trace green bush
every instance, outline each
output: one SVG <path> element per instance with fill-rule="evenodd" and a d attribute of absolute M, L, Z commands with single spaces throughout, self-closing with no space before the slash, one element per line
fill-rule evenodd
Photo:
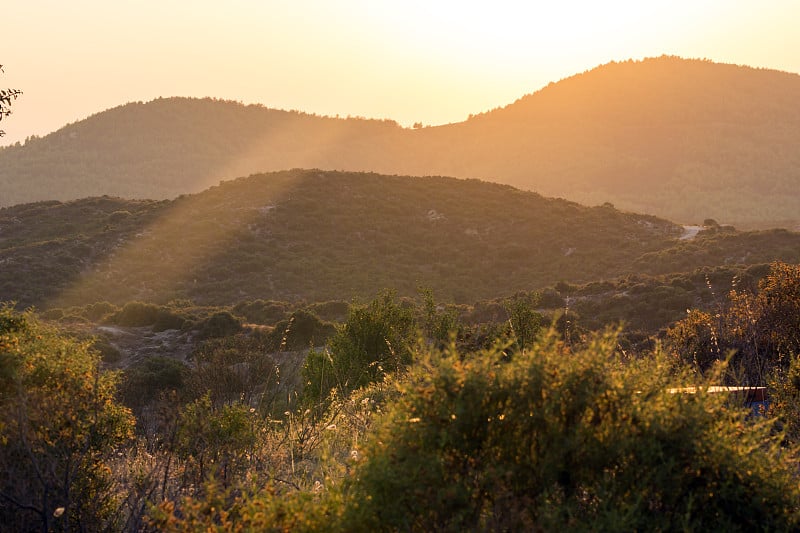
<path fill-rule="evenodd" d="M 305 381 L 304 396 L 306 401 L 315 404 L 325 400 L 334 388 L 342 395 L 380 379 L 387 373 L 391 373 L 403 368 L 411 362 L 411 343 L 417 331 L 413 308 L 399 304 L 394 292 L 388 291 L 380 295 L 368 305 L 351 305 L 347 322 L 336 330 L 336 334 L 330 338 L 323 352 L 311 351 L 302 372 Z"/>
<path fill-rule="evenodd" d="M 215 313 L 203 322 L 200 328 L 200 334 L 202 338 L 218 338 L 233 335 L 241 331 L 242 327 L 240 321 L 227 311 L 221 311 Z"/>
<path fill-rule="evenodd" d="M 523 350 L 531 346 L 541 329 L 543 322 L 543 316 L 534 310 L 541 300 L 540 296 L 536 293 L 530 294 L 521 293 L 509 299 L 504 303 L 509 316 L 509 324 L 515 345 L 518 349 Z"/>
<path fill-rule="evenodd" d="M 309 311 L 310 311 L 323 320 L 334 322 L 342 322 L 346 320 L 349 310 L 349 305 L 346 301 L 335 300 L 334 301 L 330 301 L 313 304 L 309 307 Z"/>
<path fill-rule="evenodd" d="M 272 325 L 286 317 L 288 304 L 281 302 L 258 300 L 247 302 L 240 302 L 233 307 L 233 312 L 244 317 L 248 321 L 252 323 L 264 325 Z"/>
<path fill-rule="evenodd" d="M 21 315 L 6 307 L 0 307 L 0 496 L 0 524 L 7 531 L 28 531 L 37 529 L 45 531 L 94 531 L 118 529 L 116 510 L 120 502 L 109 466 L 117 450 L 132 436 L 133 420 L 129 411 L 115 401 L 117 374 L 101 371 L 99 357 L 89 349 L 89 343 L 80 343 L 40 324 L 31 314 Z"/>
<path fill-rule="evenodd" d="M 173 313 L 172 311 L 166 308 L 152 304 L 135 301 L 126 303 L 121 310 L 108 317 L 108 321 L 119 326 L 134 327 L 153 326 L 154 331 L 163 331 L 169 329 L 182 329 L 187 321 L 182 317 Z"/>
<path fill-rule="evenodd" d="M 126 405 L 137 411 L 146 405 L 156 400 L 165 393 L 172 392 L 181 393 L 184 389 L 189 372 L 188 367 L 182 362 L 173 358 L 164 356 L 152 356 L 144 359 L 124 371 L 120 392 L 121 397 Z"/>
<path fill-rule="evenodd" d="M 661 530 L 796 530 L 800 497 L 794 451 L 782 449 L 766 423 L 747 421 L 742 411 L 724 405 L 718 394 L 670 394 L 669 388 L 687 378 L 680 374 L 672 379 L 665 358 L 658 354 L 646 360 L 625 362 L 615 355 L 616 335 L 597 337 L 585 348 L 572 352 L 551 333 L 529 349 L 507 358 L 502 350 L 494 349 L 475 354 L 456 353 L 455 349 L 430 354 L 413 367 L 396 403 L 368 443 L 364 461 L 353 480 L 343 530 L 455 531 L 588 530 L 610 531 Z"/>
<path fill-rule="evenodd" d="M 105 301 L 87 305 L 85 308 L 85 314 L 88 319 L 94 322 L 100 322 L 108 316 L 118 311 L 120 309 L 115 305 Z"/>
<path fill-rule="evenodd" d="M 266 410 L 273 408 L 277 400 L 281 375 L 277 364 L 268 352 L 269 341 L 252 334 L 239 334 L 206 340 L 192 356 L 194 363 L 187 381 L 189 392 L 194 399 L 209 393 L 214 408 L 227 404 L 241 402 L 262 407 Z M 286 394 L 281 394 L 281 400 L 286 400 Z"/>
<path fill-rule="evenodd" d="M 327 340 L 335 334 L 336 330 L 333 324 L 321 320 L 313 313 L 303 310 L 297 310 L 289 318 L 278 322 L 273 331 L 271 342 L 272 349 L 276 351 L 294 351 L 307 349 L 311 347 L 323 345 Z"/>

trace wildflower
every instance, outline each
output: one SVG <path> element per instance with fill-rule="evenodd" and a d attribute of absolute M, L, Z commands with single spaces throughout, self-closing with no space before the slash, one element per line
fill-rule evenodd
<path fill-rule="evenodd" d="M 54 510 L 53 516 L 57 518 L 61 516 L 62 516 L 65 511 L 65 508 L 63 507 L 59 507 Z"/>

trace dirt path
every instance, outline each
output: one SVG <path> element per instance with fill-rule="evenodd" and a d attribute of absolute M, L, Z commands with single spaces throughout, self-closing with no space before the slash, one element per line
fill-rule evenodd
<path fill-rule="evenodd" d="M 693 225 L 683 225 L 684 231 L 683 235 L 678 239 L 683 240 L 690 240 L 695 238 L 699 232 L 705 228 L 703 226 Z"/>

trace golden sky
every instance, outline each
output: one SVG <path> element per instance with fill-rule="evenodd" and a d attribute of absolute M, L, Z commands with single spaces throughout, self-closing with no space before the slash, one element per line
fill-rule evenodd
<path fill-rule="evenodd" d="M 512 1 L 250 0 L 207 1 L 149 0 L 24 0 L 3 7 L 0 86 L 22 89 L 25 94 L 13 105 L 14 113 L 0 124 L 7 134 L 0 143 L 9 144 L 33 134 L 43 135 L 96 112 L 132 101 L 147 101 L 160 96 L 208 96 L 329 115 L 392 118 L 406 126 L 418 121 L 431 125 L 464 120 L 469 115 L 502 106 L 557 80 L 613 60 L 637 59 L 665 54 L 800 72 L 800 0 L 541 1 Z"/>

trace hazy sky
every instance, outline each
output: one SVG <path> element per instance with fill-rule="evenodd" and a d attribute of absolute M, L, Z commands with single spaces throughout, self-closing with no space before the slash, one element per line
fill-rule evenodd
<path fill-rule="evenodd" d="M 7 145 L 32 134 L 43 135 L 94 113 L 131 101 L 147 101 L 160 96 L 208 96 L 330 115 L 353 115 L 394 119 L 407 126 L 417 121 L 433 124 L 461 121 L 471 114 L 504 105 L 560 79 L 610 61 L 667 54 L 800 72 L 800 0 L 538 1 L 496 1 L 267 0 L 187 1 L 169 0 L 85 0 L 59 1 L 23 0 L 3 7 L 0 86 L 22 89 L 25 94 L 13 105 L 14 113 L 0 124 L 7 134 L 0 142 Z"/>

